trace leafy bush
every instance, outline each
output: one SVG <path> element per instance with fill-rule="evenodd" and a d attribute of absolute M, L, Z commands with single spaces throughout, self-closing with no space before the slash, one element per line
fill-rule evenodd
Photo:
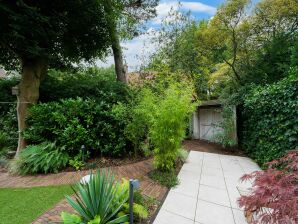
<path fill-rule="evenodd" d="M 67 215 L 67 219 L 72 218 L 74 221 L 72 223 L 95 223 L 99 224 L 112 223 L 123 223 L 129 220 L 127 215 L 122 215 L 118 218 L 117 215 L 122 209 L 124 204 L 128 199 L 128 193 L 127 188 L 122 188 L 120 183 L 116 181 L 114 176 L 109 172 L 103 172 L 97 171 L 97 174 L 90 174 L 90 181 L 87 183 L 80 183 L 77 185 L 77 189 L 73 189 L 76 195 L 75 200 L 69 196 L 66 197 L 69 204 L 78 212 L 79 216 L 73 215 L 70 217 L 70 215 Z M 64 219 L 64 223 L 69 223 L 71 222 L 67 222 L 65 212 L 62 218 Z"/>
<path fill-rule="evenodd" d="M 22 174 L 50 173 L 53 172 L 57 173 L 60 170 L 64 168 L 68 164 L 69 158 L 68 154 L 62 150 L 56 147 L 55 143 L 48 143 L 46 142 L 39 145 L 28 145 L 25 149 L 21 151 L 18 157 L 14 162 L 15 167 L 13 168 L 15 172 Z"/>
<path fill-rule="evenodd" d="M 8 139 L 7 133 L 6 135 L 4 132 L 0 132 L 0 153 L 2 149 L 6 147 Z"/>
<path fill-rule="evenodd" d="M 11 105 L 7 111 L 1 115 L 1 112 L 0 115 L 0 132 L 4 134 L 2 135 L 5 135 L 5 144 L 3 141 L 3 143 L 5 147 L 10 149 L 13 150 L 17 148 L 18 134 L 18 127 L 16 109 L 15 105 Z M 1 151 L 1 147 L 0 145 L 0 149 Z"/>
<path fill-rule="evenodd" d="M 262 165 L 267 162 L 280 157 L 286 153 L 286 151 L 297 147 L 298 143 L 298 98 L 298 71 L 293 69 L 289 77 L 274 84 L 263 87 L 258 86 L 254 88 L 245 96 L 242 115 L 243 122 L 242 129 L 242 148 L 254 159 L 260 164 Z"/>
<path fill-rule="evenodd" d="M 170 170 L 174 168 L 175 162 L 179 155 L 179 150 L 181 147 L 181 143 L 185 136 L 185 132 L 188 124 L 190 115 L 193 111 L 195 109 L 196 103 L 192 102 L 192 95 L 194 91 L 190 83 L 182 80 L 179 83 L 170 77 L 160 80 L 155 80 L 157 85 L 142 88 L 138 101 L 132 110 L 132 121 L 126 127 L 125 132 L 129 139 L 134 143 L 135 147 L 139 147 L 145 142 L 153 146 L 154 150 L 154 163 L 157 169 L 164 170 Z"/>
<path fill-rule="evenodd" d="M 69 165 L 73 167 L 77 170 L 79 170 L 83 168 L 86 164 L 85 164 L 83 160 L 82 162 L 82 152 L 79 153 L 79 154 L 75 156 L 71 159 L 69 161 Z"/>
<path fill-rule="evenodd" d="M 7 156 L 10 149 L 7 145 L 9 144 L 7 143 L 9 138 L 8 138 L 7 134 L 4 133 L 0 131 L 0 168 L 1 166 L 5 167 L 7 164 Z"/>
<path fill-rule="evenodd" d="M 126 137 L 132 142 L 134 149 L 135 153 L 142 148 L 144 154 L 150 154 L 149 151 L 150 146 L 149 145 L 149 127 L 151 123 L 153 118 L 154 108 L 157 103 L 157 98 L 150 89 L 144 88 L 140 93 L 136 100 L 135 104 L 128 108 L 129 113 L 127 113 L 130 118 L 130 122 L 127 123 L 124 132 Z"/>
<path fill-rule="evenodd" d="M 80 151 L 81 145 L 85 145 L 87 150 L 91 150 L 93 149 L 100 150 L 101 154 L 119 156 L 125 154 L 126 139 L 123 134 L 125 125 L 125 117 L 121 118 L 119 117 L 120 115 L 112 111 L 112 107 L 109 103 L 104 101 L 98 102 L 92 99 L 87 99 L 77 98 L 75 99 L 65 99 L 58 102 L 41 103 L 30 108 L 30 116 L 27 122 L 29 127 L 25 130 L 24 137 L 31 143 L 40 143 L 46 141 L 56 141 L 57 146 L 62 147 L 72 156 L 77 155 Z"/>
<path fill-rule="evenodd" d="M 103 101 L 111 105 L 111 104 L 119 102 L 125 102 L 129 94 L 129 89 L 125 84 L 116 81 L 114 68 L 90 68 L 82 70 L 70 72 L 68 71 L 65 72 L 56 70 L 49 70 L 48 74 L 44 81 L 41 83 L 40 90 L 40 101 L 46 103 L 44 102 L 58 101 L 64 99 L 80 97 L 84 99 L 90 98 L 95 100 L 98 102 Z"/>
<path fill-rule="evenodd" d="M 245 210 L 254 214 L 254 223 L 298 223 L 298 217 L 297 213 L 298 209 L 298 191 L 297 187 L 298 175 L 298 151 L 289 151 L 286 156 L 268 163 L 269 169 L 262 171 L 257 171 L 243 176 L 241 180 L 254 180 L 252 191 L 249 195 L 240 196 L 239 203 Z"/>

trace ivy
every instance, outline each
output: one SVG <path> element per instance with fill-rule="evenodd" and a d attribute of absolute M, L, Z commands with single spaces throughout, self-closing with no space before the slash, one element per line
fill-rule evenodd
<path fill-rule="evenodd" d="M 258 86 L 252 88 L 244 98 L 244 103 L 242 113 L 243 124 L 242 127 L 242 140 L 241 144 L 243 149 L 254 159 L 260 164 L 262 165 L 267 162 L 282 156 L 289 150 L 297 148 L 298 142 L 298 73 L 297 69 L 292 69 L 288 77 L 276 83 L 262 87 Z"/>

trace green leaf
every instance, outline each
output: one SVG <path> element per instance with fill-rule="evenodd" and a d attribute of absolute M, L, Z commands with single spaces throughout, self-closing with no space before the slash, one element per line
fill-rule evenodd
<path fill-rule="evenodd" d="M 80 224 L 81 222 L 81 218 L 78 216 L 74 214 L 71 214 L 66 212 L 62 212 L 61 215 L 62 220 L 64 224 Z"/>

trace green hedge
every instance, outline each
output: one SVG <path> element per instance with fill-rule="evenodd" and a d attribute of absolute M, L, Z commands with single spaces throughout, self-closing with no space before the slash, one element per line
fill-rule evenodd
<path fill-rule="evenodd" d="M 251 89 L 244 99 L 244 102 L 242 114 L 242 140 L 241 144 L 243 149 L 262 166 L 264 163 L 272 160 L 284 155 L 287 150 L 297 149 L 298 143 L 298 71 L 293 69 L 288 77 L 276 83 L 262 87 L 258 86 Z"/>
<path fill-rule="evenodd" d="M 66 72 L 50 69 L 45 79 L 41 84 L 40 89 L 40 96 L 39 101 L 44 103 L 47 102 L 58 101 L 62 99 L 81 97 L 82 99 L 91 98 L 99 102 L 103 100 L 110 103 L 115 103 L 121 101 L 125 101 L 129 94 L 129 91 L 126 85 L 122 83 L 116 81 L 116 77 L 114 69 L 112 68 L 90 68 L 83 70 L 74 72 L 66 71 Z"/>
<path fill-rule="evenodd" d="M 80 153 L 81 145 L 85 145 L 88 151 L 100 153 L 104 155 L 121 156 L 128 152 L 126 149 L 127 141 L 124 135 L 125 121 L 125 117 L 113 110 L 113 104 L 109 102 L 105 101 L 98 102 L 92 99 L 87 99 L 77 98 L 75 99 L 64 99 L 58 102 L 39 103 L 30 108 L 30 116 L 27 121 L 28 127 L 24 133 L 24 136 L 27 140 L 29 144 L 39 144 L 43 142 L 55 142 L 58 147 L 63 148 L 69 155 L 74 156 Z"/>
<path fill-rule="evenodd" d="M 30 112 L 31 116 L 27 121 L 29 129 L 24 133 L 30 144 L 39 144 L 43 142 L 56 142 L 57 146 L 64 147 L 72 156 L 77 154 L 83 143 L 89 150 L 94 149 L 103 154 L 107 155 L 120 156 L 127 152 L 128 145 L 128 141 L 124 136 L 124 124 L 126 120 L 119 111 L 112 111 L 114 106 L 120 102 L 125 103 L 129 102 L 132 96 L 132 91 L 124 84 L 116 81 L 116 76 L 113 68 L 89 68 L 84 70 L 74 71 L 61 71 L 50 69 L 46 78 L 42 83 L 40 87 L 40 96 L 39 103 L 32 108 Z M 12 148 L 16 148 L 18 135 L 17 128 L 16 105 L 16 96 L 11 95 L 11 87 L 17 85 L 18 79 L 0 79 L 0 101 L 15 102 L 11 104 L 0 104 L 0 132 L 1 136 L 6 136 L 6 147 Z"/>

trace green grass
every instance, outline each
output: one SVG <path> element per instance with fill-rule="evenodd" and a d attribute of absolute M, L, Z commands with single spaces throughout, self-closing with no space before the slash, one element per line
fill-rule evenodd
<path fill-rule="evenodd" d="M 63 199 L 66 194 L 71 194 L 72 192 L 70 186 L 63 185 L 63 186 L 38 187 L 28 188 L 8 188 L 0 189 L 0 224 L 29 224 L 56 204 Z"/>

